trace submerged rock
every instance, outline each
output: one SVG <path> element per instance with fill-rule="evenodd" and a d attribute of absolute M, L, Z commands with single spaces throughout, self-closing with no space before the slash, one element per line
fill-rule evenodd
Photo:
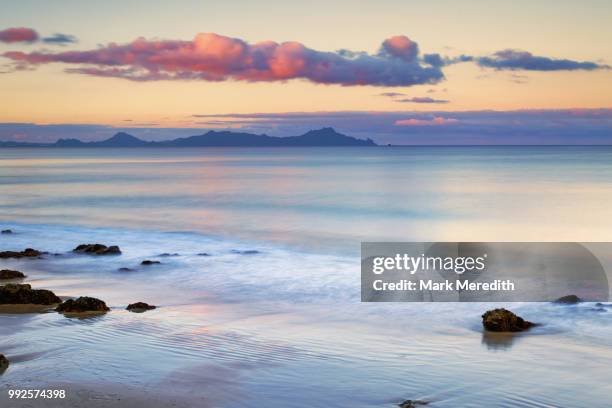
<path fill-rule="evenodd" d="M 126 309 L 126 310 L 134 312 L 144 312 L 144 311 L 156 309 L 156 306 L 147 304 L 148 303 L 140 302 L 135 302 L 137 303 L 129 304 Z"/>
<path fill-rule="evenodd" d="M 176 257 L 181 255 L 177 253 L 176 253 L 163 253 L 158 256 L 160 257 Z"/>
<path fill-rule="evenodd" d="M 80 297 L 76 299 L 71 299 L 67 300 L 61 304 L 56 308 L 56 311 L 66 313 L 73 313 L 96 312 L 106 312 L 110 310 L 107 306 L 104 301 L 95 298 L 89 297 Z"/>
<path fill-rule="evenodd" d="M 576 304 L 582 302 L 582 299 L 577 296 L 572 294 L 573 295 L 569 295 L 563 296 L 555 300 L 554 303 L 563 304 Z"/>
<path fill-rule="evenodd" d="M 5 258 L 3 259 L 10 258 L 15 258 L 34 257 L 38 257 L 45 253 L 31 248 L 26 248 L 25 250 L 18 252 L 20 251 L 4 251 L 0 252 L 0 259 Z"/>
<path fill-rule="evenodd" d="M 128 272 L 133 271 L 133 269 L 126 267 L 122 267 L 118 269 L 118 271 L 123 272 Z"/>
<path fill-rule="evenodd" d="M 231 250 L 231 252 L 235 254 L 248 255 L 258 254 L 261 252 L 257 250 Z"/>
<path fill-rule="evenodd" d="M 119 247 L 115 245 L 111 246 L 107 246 L 102 244 L 95 243 L 97 244 L 81 244 L 74 248 L 73 252 L 90 254 L 95 255 L 117 255 L 122 253 Z"/>
<path fill-rule="evenodd" d="M 43 289 L 32 289 L 30 284 L 7 284 L 0 287 L 0 304 L 26 304 L 49 305 L 61 303 L 61 299 L 55 295 L 52 291 Z"/>
<path fill-rule="evenodd" d="M 429 403 L 428 401 L 420 400 L 405 400 L 405 401 L 397 405 L 401 408 L 416 408 L 419 406 L 428 405 Z"/>
<path fill-rule="evenodd" d="M 211 256 L 210 254 L 203 252 L 202 253 L 198 253 L 197 256 L 202 256 L 206 257 Z"/>
<path fill-rule="evenodd" d="M 485 312 L 482 316 L 482 324 L 486 330 L 497 332 L 517 332 L 526 330 L 534 326 L 536 324 L 525 320 L 512 312 L 502 308 L 496 309 Z"/>
<path fill-rule="evenodd" d="M 0 232 L 2 234 L 11 234 L 14 232 L 10 229 L 5 229 Z"/>
<path fill-rule="evenodd" d="M 144 260 L 141 263 L 141 265 L 148 265 L 161 264 L 161 262 L 160 261 Z"/>
<path fill-rule="evenodd" d="M 0 372 L 6 370 L 7 367 L 8 369 L 9 364 L 9 360 L 2 354 L 0 354 Z"/>
<path fill-rule="evenodd" d="M 27 277 L 22 272 L 14 270 L 2 269 L 4 270 L 0 270 L 0 280 L 15 279 L 21 279 Z"/>

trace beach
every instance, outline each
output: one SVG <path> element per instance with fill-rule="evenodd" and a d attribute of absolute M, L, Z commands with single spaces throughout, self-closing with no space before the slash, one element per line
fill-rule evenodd
<path fill-rule="evenodd" d="M 609 177 L 611 148 L 492 148 L 350 149 L 210 149 L 200 152 L 133 150 L 6 150 L 1 151 L 0 226 L 14 233 L 0 235 L 0 249 L 20 251 L 28 247 L 47 252 L 41 258 L 0 259 L 0 269 L 22 270 L 32 288 L 49 289 L 62 298 L 88 296 L 105 300 L 110 312 L 76 319 L 57 313 L 0 313 L 0 350 L 12 363 L 0 377 L 0 406 L 185 407 L 393 407 L 408 399 L 426 401 L 430 407 L 480 407 L 609 406 L 609 368 L 612 363 L 612 308 L 587 302 L 574 305 L 543 303 L 482 304 L 478 303 L 360 303 L 359 243 L 363 240 L 480 240 L 610 240 Z M 483 311 L 503 306 L 540 325 L 527 332 L 512 335 L 485 333 L 480 322 Z M 7 400 L 7 389 L 66 389 L 65 401 Z M 72 252 L 78 244 L 94 242 L 121 247 L 121 255 L 95 256 Z M 142 313 L 129 313 L 125 306 L 142 300 L 158 308 Z M 161 263 L 142 266 L 144 259 Z"/>

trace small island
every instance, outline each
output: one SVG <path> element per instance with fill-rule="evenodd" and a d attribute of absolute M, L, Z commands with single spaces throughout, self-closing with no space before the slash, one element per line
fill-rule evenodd
<path fill-rule="evenodd" d="M 359 139 L 339 133 L 330 126 L 315 130 L 311 130 L 299 136 L 277 137 L 261 134 L 226 131 L 209 131 L 204 134 L 164 141 L 146 141 L 124 132 L 117 133 L 107 140 L 86 142 L 77 139 L 60 139 L 53 143 L 39 143 L 4 141 L 0 141 L 0 147 L 81 148 L 102 148 L 171 147 L 337 147 L 360 146 L 378 146 L 372 139 Z"/>

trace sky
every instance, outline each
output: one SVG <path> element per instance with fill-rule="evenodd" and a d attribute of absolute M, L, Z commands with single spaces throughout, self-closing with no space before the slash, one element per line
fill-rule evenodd
<path fill-rule="evenodd" d="M 369 2 L 335 1 L 288 2 L 284 1 L 158 1 L 18 1 L 4 2 L 0 20 L 0 140 L 52 141 L 64 136 L 96 141 L 122 129 L 150 141 L 202 133 L 209 129 L 237 129 L 280 136 L 297 134 L 313 128 L 332 126 L 344 133 L 360 137 L 371 137 L 379 143 L 410 144 L 612 144 L 612 24 L 612 4 L 608 1 L 373 1 Z"/>

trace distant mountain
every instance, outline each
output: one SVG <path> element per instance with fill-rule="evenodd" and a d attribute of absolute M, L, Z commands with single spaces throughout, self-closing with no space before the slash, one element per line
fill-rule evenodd
<path fill-rule="evenodd" d="M 149 145 L 149 142 L 141 140 L 136 137 L 131 135 L 124 132 L 119 132 L 110 138 L 101 142 L 97 142 L 96 145 L 100 147 L 140 147 Z"/>
<path fill-rule="evenodd" d="M 165 141 L 155 142 L 144 141 L 124 132 L 119 132 L 107 140 L 92 142 L 83 142 L 77 139 L 60 139 L 54 143 L 1 142 L 0 147 L 68 147 L 72 148 L 87 147 L 111 147 L 115 148 L 132 147 L 286 147 L 361 146 L 378 146 L 370 139 L 359 139 L 341 134 L 329 127 L 316 130 L 312 130 L 300 136 L 284 137 L 273 137 L 264 134 L 260 135 L 247 133 L 226 131 L 210 131 L 205 134 Z"/>
<path fill-rule="evenodd" d="M 110 138 L 102 141 L 92 142 L 83 142 L 77 139 L 59 139 L 56 143 L 51 146 L 56 147 L 138 147 L 149 146 L 151 142 L 144 141 L 124 132 L 119 132 Z"/>

